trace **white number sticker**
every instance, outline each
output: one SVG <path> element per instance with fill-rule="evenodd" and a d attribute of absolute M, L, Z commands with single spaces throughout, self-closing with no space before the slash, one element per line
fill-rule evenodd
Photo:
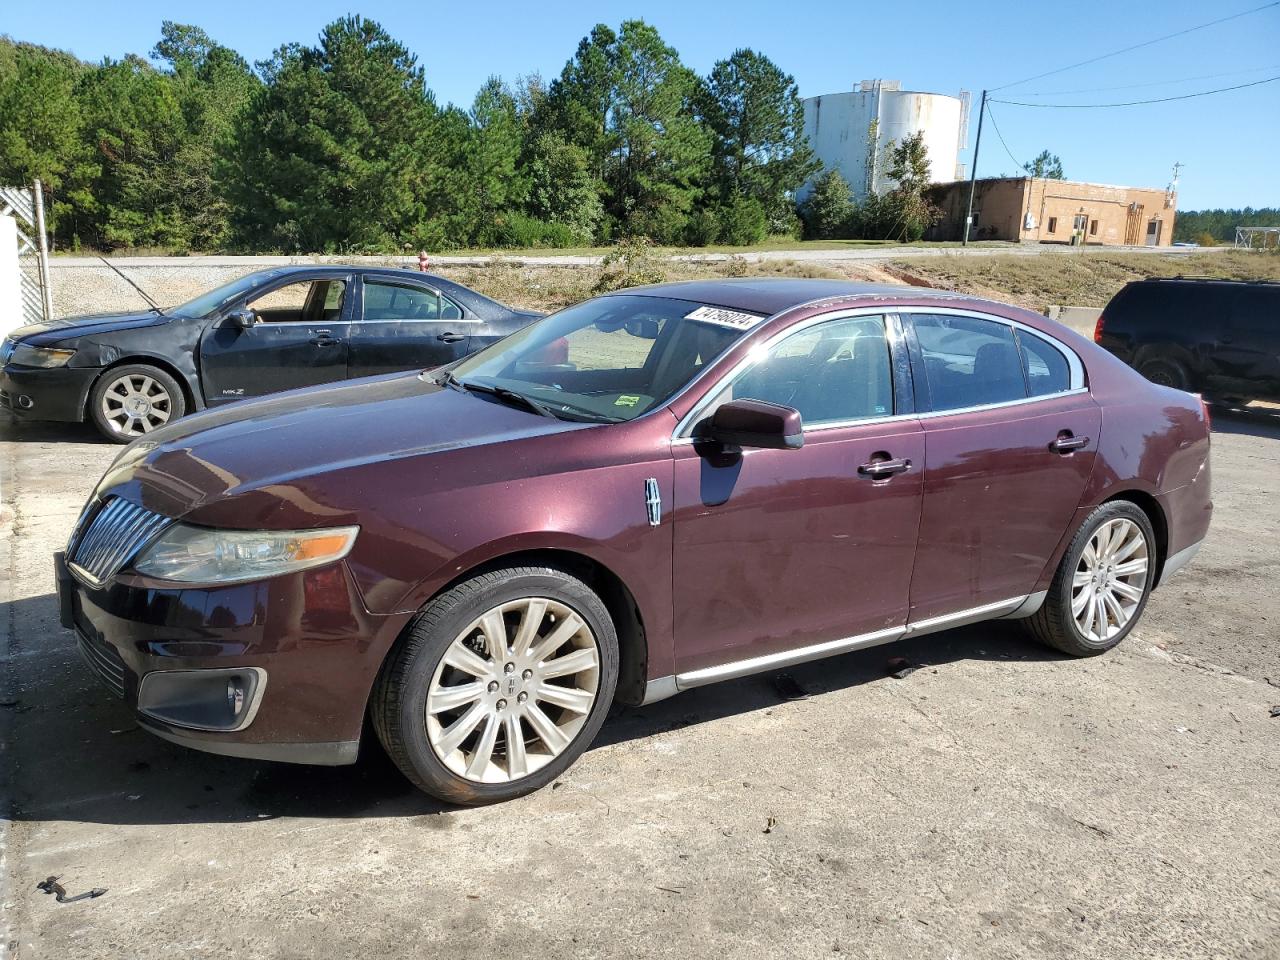
<path fill-rule="evenodd" d="M 738 330 L 748 330 L 762 322 L 766 318 L 755 315 L 719 308 L 703 306 L 696 309 L 686 315 L 685 319 L 707 323 Z"/>

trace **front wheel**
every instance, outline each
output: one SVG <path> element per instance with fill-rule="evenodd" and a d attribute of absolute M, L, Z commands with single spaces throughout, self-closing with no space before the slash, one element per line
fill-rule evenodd
<path fill-rule="evenodd" d="M 1086 520 L 1068 548 L 1053 579 L 1048 595 L 1039 612 L 1021 622 L 1039 641 L 1074 656 L 1094 656 L 1114 647 L 1134 628 L 1144 609 L 1154 584 L 1157 556 L 1154 532 L 1149 518 L 1138 506 L 1126 501 L 1113 501 L 1099 506 Z"/>
<path fill-rule="evenodd" d="M 185 412 L 185 399 L 181 387 L 173 377 L 163 370 L 147 364 L 130 364 L 109 370 L 98 379 L 90 393 L 89 416 L 105 438 L 116 443 L 128 443 L 182 416 Z"/>
<path fill-rule="evenodd" d="M 567 572 L 547 567 L 517 567 L 483 574 L 453 587 L 432 601 L 402 636 L 380 676 L 371 701 L 372 722 L 382 744 L 402 772 L 425 792 L 452 803 L 474 805 L 511 799 L 537 789 L 560 775 L 589 745 L 605 719 L 616 685 L 618 656 L 616 632 L 605 605 L 589 586 Z"/>

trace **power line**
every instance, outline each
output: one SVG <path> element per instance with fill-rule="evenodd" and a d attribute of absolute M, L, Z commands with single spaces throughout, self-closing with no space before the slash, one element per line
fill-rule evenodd
<path fill-rule="evenodd" d="M 989 105 L 989 100 L 986 111 L 999 140 L 1010 158 L 1014 164 L 1015 171 L 1023 169 L 1023 164 L 1017 160 L 1008 146 L 999 128 L 993 113 Z"/>
<path fill-rule="evenodd" d="M 1075 63 L 993 88 L 988 92 L 993 92 L 1033 81 L 1088 65 L 1161 42 L 1191 33 L 1273 7 L 1280 6 L 1280 0 L 1273 1 L 1257 7 L 1188 28 Z"/>
<path fill-rule="evenodd" d="M 1110 86 L 1048 91 L 1024 94 L 1024 96 L 1033 97 L 1076 94 L 1076 93 L 1099 92 L 1153 87 L 1209 79 L 1218 79 L 1224 77 L 1255 73 L 1265 70 L 1280 69 L 1280 64 L 1258 66 L 1242 70 L 1166 80 L 1150 81 L 1142 83 Z"/>
<path fill-rule="evenodd" d="M 1181 95 L 1152 99 L 1113 103 L 1091 104 L 1051 104 L 1001 100 L 993 100 L 987 101 L 1016 106 L 1039 108 L 1072 109 L 1107 108 L 1152 104 L 1184 100 L 1262 85 L 1280 80 L 1280 75 L 1258 81 Z"/>

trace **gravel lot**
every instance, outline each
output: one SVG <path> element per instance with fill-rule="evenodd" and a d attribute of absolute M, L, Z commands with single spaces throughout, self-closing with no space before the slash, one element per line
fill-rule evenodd
<path fill-rule="evenodd" d="M 1107 657 L 1066 661 L 1026 642 L 1011 624 L 981 625 L 794 669 L 810 698 L 784 702 L 767 675 L 702 689 L 609 720 L 598 743 L 554 788 L 501 807 L 449 810 L 417 794 L 371 749 L 356 768 L 318 769 L 232 760 L 186 751 L 149 736 L 90 677 L 57 622 L 49 555 L 62 544 L 91 485 L 117 451 L 83 429 L 0 424 L 2 610 L 5 633 L 0 715 L 0 955 L 27 958 L 459 956 L 626 957 L 1280 957 L 1280 719 L 1268 716 L 1280 693 L 1280 416 L 1217 412 L 1214 442 L 1215 525 L 1196 563 L 1153 597 L 1141 629 Z M 104 897 L 62 906 L 35 888 L 53 874 L 73 893 L 106 886 Z M 930 665 L 900 681 L 885 676 L 885 659 L 899 654 Z"/>

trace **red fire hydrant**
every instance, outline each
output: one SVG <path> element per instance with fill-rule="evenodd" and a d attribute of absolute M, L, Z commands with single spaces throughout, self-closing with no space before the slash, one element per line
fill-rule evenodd
<path fill-rule="evenodd" d="M 418 257 L 418 269 L 422 272 L 427 272 L 429 268 L 429 258 L 427 252 L 424 250 L 419 252 Z"/>

